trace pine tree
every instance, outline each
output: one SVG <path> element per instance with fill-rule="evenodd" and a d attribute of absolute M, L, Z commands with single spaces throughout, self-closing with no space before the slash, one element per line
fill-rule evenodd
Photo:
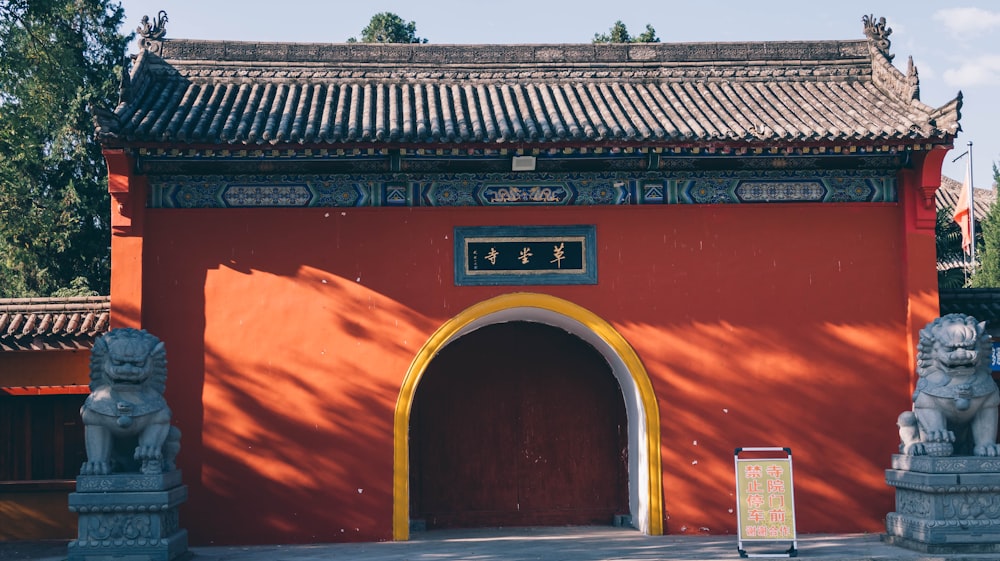
<path fill-rule="evenodd" d="M 632 37 L 629 33 L 625 24 L 620 19 L 613 24 L 608 33 L 600 34 L 595 33 L 592 43 L 649 43 L 660 42 L 660 40 L 656 35 L 654 28 L 649 24 L 646 25 L 645 31 L 636 37 Z"/>
<path fill-rule="evenodd" d="M 416 37 L 416 25 L 414 21 L 406 22 L 398 15 L 390 12 L 382 12 L 373 16 L 368 25 L 361 32 L 361 42 L 370 43 L 427 43 L 427 38 Z M 348 42 L 357 42 L 357 38 L 348 38 Z"/>
<path fill-rule="evenodd" d="M 971 279 L 970 286 L 980 288 L 1000 288 L 1000 204 L 994 203 L 989 212 L 979 226 L 982 234 L 982 245 L 977 247 L 978 264 L 976 270 Z M 1000 170 L 995 163 L 993 169 L 995 185 L 1000 185 Z"/>
<path fill-rule="evenodd" d="M 124 20 L 123 7 L 108 0 L 4 0 L 0 2 L 0 297 L 46 296 L 58 290 L 108 293 L 110 281 L 110 208 L 104 160 L 94 134 L 92 113 L 95 106 L 113 107 L 117 99 L 117 86 L 129 39 L 118 32 Z"/>

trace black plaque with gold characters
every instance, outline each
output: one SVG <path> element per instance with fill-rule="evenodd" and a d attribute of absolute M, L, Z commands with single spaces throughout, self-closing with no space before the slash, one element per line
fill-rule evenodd
<path fill-rule="evenodd" d="M 545 285 L 568 284 L 597 284 L 596 247 L 596 230 L 594 226 L 513 226 L 459 227 L 455 229 L 455 285 Z"/>

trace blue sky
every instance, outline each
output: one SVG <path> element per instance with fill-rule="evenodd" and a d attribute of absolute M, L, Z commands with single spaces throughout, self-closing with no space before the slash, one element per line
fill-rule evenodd
<path fill-rule="evenodd" d="M 168 11 L 167 37 L 199 39 L 258 41 L 338 42 L 358 36 L 373 15 L 387 10 L 416 23 L 417 35 L 437 44 L 508 43 L 588 43 L 596 32 L 606 32 L 616 20 L 622 20 L 635 35 L 651 24 L 663 42 L 711 42 L 730 41 L 863 39 L 862 15 L 886 17 L 895 65 L 905 72 L 908 56 L 912 56 L 919 72 L 922 102 L 938 108 L 963 92 L 962 129 L 942 173 L 962 182 L 965 175 L 965 159 L 951 162 L 973 142 L 974 186 L 987 189 L 992 183 L 992 165 L 1000 160 L 1000 3 L 993 0 L 950 1 L 926 0 L 841 0 L 821 2 L 805 0 L 767 0 L 756 2 L 729 0 L 634 0 L 623 3 L 587 0 L 507 0 L 503 2 L 475 0 L 387 0 L 383 1 L 305 0 L 223 2 L 219 0 L 122 0 L 127 16 L 125 31 L 135 29 L 143 15 L 154 16 L 161 9 Z"/>

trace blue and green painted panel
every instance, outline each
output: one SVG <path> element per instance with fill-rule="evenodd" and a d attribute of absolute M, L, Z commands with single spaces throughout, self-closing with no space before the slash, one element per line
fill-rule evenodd
<path fill-rule="evenodd" d="M 884 170 L 741 170 L 734 171 L 473 173 L 427 174 L 409 176 L 405 174 L 315 175 L 206 175 L 200 176 L 178 175 L 150 176 L 151 192 L 148 206 L 154 208 L 329 207 L 439 207 L 453 206 L 488 207 L 695 204 L 812 203 L 847 202 L 895 202 L 897 198 L 895 173 Z"/>

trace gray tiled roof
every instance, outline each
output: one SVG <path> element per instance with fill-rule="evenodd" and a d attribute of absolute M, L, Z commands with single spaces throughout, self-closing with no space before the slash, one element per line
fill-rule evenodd
<path fill-rule="evenodd" d="M 140 143 L 245 146 L 300 145 L 356 145 L 430 148 L 465 143 L 518 148 L 634 142 L 668 147 L 716 142 L 768 146 L 782 143 L 919 145 L 950 143 L 959 128 L 960 96 L 937 110 L 920 102 L 916 69 L 904 74 L 892 66 L 889 55 L 870 40 L 732 43 L 515 45 L 337 44 L 263 43 L 164 39 L 150 42 L 138 55 L 117 109 L 97 112 L 98 132 L 106 146 Z"/>
<path fill-rule="evenodd" d="M 71 350 L 92 348 L 95 338 L 110 329 L 110 296 L 94 296 L 88 297 L 0 299 L 0 351 L 49 350 Z"/>
<path fill-rule="evenodd" d="M 993 337 L 1000 337 L 1000 289 L 992 288 L 961 288 L 957 289 L 939 289 L 940 315 L 951 313 L 962 313 L 970 315 L 981 321 L 986 321 L 988 330 Z"/>
<path fill-rule="evenodd" d="M 963 183 L 946 176 L 941 176 L 941 186 L 935 192 L 936 210 L 946 210 L 949 216 L 953 215 L 962 191 L 965 187 Z M 996 201 L 996 188 L 985 189 L 975 188 L 973 195 L 974 201 L 974 215 L 977 231 L 979 230 L 979 224 L 984 220 Z M 943 259 L 939 258 L 937 262 L 937 269 L 940 271 L 957 268 L 968 268 L 969 264 L 964 258 L 950 259 Z"/>
<path fill-rule="evenodd" d="M 946 176 L 942 176 L 940 188 L 936 192 L 936 208 L 941 209 L 948 208 L 953 212 L 957 204 L 964 186 L 962 182 L 956 180 Z M 983 221 L 993 205 L 996 201 L 996 192 L 993 188 L 987 189 L 982 189 L 977 187 L 974 191 L 973 195 L 975 212 L 974 216 L 977 222 Z"/>

